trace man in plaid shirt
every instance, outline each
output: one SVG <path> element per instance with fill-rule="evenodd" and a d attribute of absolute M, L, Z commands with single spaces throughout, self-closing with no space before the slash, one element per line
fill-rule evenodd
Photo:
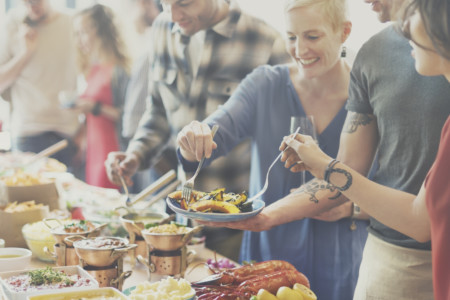
<path fill-rule="evenodd" d="M 225 103 L 243 78 L 259 65 L 285 63 L 289 61 L 282 37 L 277 31 L 262 21 L 242 12 L 235 0 L 162 0 L 164 12 L 160 14 L 153 24 L 151 39 L 152 52 L 149 108 L 145 111 L 135 135 L 129 144 L 126 152 L 112 152 L 105 163 L 111 181 L 119 185 L 120 181 L 116 174 L 121 171 L 128 184 L 132 184 L 130 177 L 139 169 L 147 168 L 157 163 L 164 151 L 175 148 L 176 135 L 183 127 L 193 120 L 201 120 L 217 109 L 219 105 Z M 207 191 L 224 186 L 229 192 L 240 192 L 248 189 L 250 158 L 249 143 L 244 143 L 225 158 L 220 159 L 201 171 L 196 181 L 196 189 Z M 120 161 L 118 170 L 116 161 Z M 171 163 L 176 165 L 176 160 Z"/>

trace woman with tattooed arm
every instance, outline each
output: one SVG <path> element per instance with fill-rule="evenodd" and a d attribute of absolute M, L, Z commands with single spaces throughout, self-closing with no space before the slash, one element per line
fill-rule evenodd
<path fill-rule="evenodd" d="M 450 265 L 447 257 L 450 252 L 450 219 L 448 215 L 450 208 L 450 187 L 448 183 L 448 178 L 450 167 L 450 118 L 448 116 L 441 135 L 441 141 L 436 159 L 424 182 L 417 196 L 402 191 L 389 188 L 368 180 L 353 169 L 323 153 L 309 136 L 296 135 L 295 139 L 287 138 L 282 144 L 279 150 L 284 150 L 288 146 L 282 158 L 287 167 L 294 166 L 290 169 L 295 172 L 307 169 L 319 179 L 323 179 L 332 185 L 350 199 L 358 204 L 372 216 L 392 228 L 421 242 L 432 241 L 433 282 L 434 296 L 436 300 L 445 300 L 450 299 Z M 450 5 L 449 1 L 429 0 L 415 0 L 408 6 L 403 23 L 403 33 L 411 39 L 412 54 L 415 59 L 415 66 L 418 73 L 427 76 L 443 75 L 450 82 Z"/>

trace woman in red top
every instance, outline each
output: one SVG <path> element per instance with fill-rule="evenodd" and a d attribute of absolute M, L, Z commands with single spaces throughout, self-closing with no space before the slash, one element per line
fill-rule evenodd
<path fill-rule="evenodd" d="M 440 145 L 436 159 L 420 191 L 417 196 L 393 189 L 374 183 L 347 166 L 329 157 L 321 151 L 311 137 L 298 134 L 294 139 L 286 138 L 279 149 L 283 150 L 289 146 L 281 159 L 286 162 L 286 167 L 291 167 L 292 171 L 297 172 L 305 169 L 334 186 L 373 217 L 387 225 L 421 242 L 425 242 L 431 239 L 432 247 L 433 281 L 435 300 L 450 300 L 450 294 L 450 175 L 450 116 L 442 129 Z M 419 73 L 426 76 L 444 75 L 450 83 L 450 0 L 413 0 L 406 10 L 403 26 L 404 35 L 411 38 L 412 54 L 416 61 L 415 66 Z"/>
<path fill-rule="evenodd" d="M 85 91 L 76 102 L 76 108 L 80 109 L 86 116 L 87 134 L 86 157 L 86 183 L 93 185 L 108 188 L 118 188 L 111 184 L 107 177 L 104 165 L 108 152 L 120 150 L 120 131 L 121 117 L 128 77 L 128 59 L 125 53 L 125 46 L 114 22 L 113 12 L 108 7 L 101 5 L 95 5 L 82 11 L 76 16 L 74 24 L 78 49 L 78 65 L 86 80 L 87 86 Z"/>

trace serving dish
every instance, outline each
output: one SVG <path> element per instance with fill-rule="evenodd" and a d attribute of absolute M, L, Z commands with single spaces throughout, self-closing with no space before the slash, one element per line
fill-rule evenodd
<path fill-rule="evenodd" d="M 116 289 L 111 287 L 105 287 L 107 288 L 102 288 L 86 290 L 51 294 L 51 300 L 76 300 L 80 299 L 93 300 L 97 297 L 105 297 L 100 299 L 109 300 L 127 300 L 128 298 L 123 293 Z M 50 299 L 48 294 L 44 295 L 32 296 L 28 297 L 28 300 L 46 300 Z"/>
<path fill-rule="evenodd" d="M 244 220 L 248 218 L 252 217 L 260 213 L 266 204 L 261 200 L 257 199 L 253 201 L 252 205 L 252 209 L 250 212 L 232 213 L 207 213 L 191 211 L 188 211 L 180 207 L 180 204 L 176 200 L 166 197 L 166 202 L 170 209 L 171 209 L 175 212 L 188 218 L 199 220 L 215 222 L 228 222 Z"/>
<path fill-rule="evenodd" d="M 6 248 L 0 248 L 0 271 L 8 271 L 24 269 L 29 264 L 31 260 L 32 253 L 29 249 L 19 248 L 8 247 Z"/>
<path fill-rule="evenodd" d="M 163 251 L 171 251 L 179 249 L 187 244 L 194 234 L 199 233 L 204 226 L 197 226 L 193 228 L 188 227 L 184 227 L 188 229 L 183 233 L 178 233 L 174 234 L 166 233 L 157 233 L 151 232 L 147 229 L 141 231 L 143 237 L 147 244 L 152 248 Z M 179 226 L 178 224 L 174 226 Z"/>
<path fill-rule="evenodd" d="M 98 283 L 89 273 L 84 270 L 79 266 L 67 266 L 63 267 L 53 267 L 52 270 L 57 271 L 61 271 L 70 276 L 74 275 L 78 275 L 81 281 L 85 282 L 87 285 L 81 287 L 77 286 L 57 288 L 45 288 L 45 286 L 38 286 L 38 288 L 31 289 L 23 291 L 15 291 L 11 285 L 7 282 L 9 278 L 25 275 L 27 275 L 30 271 L 43 270 L 43 268 L 36 269 L 32 269 L 17 271 L 4 272 L 0 272 L 0 284 L 3 290 L 6 299 L 11 300 L 26 300 L 28 297 L 37 295 L 61 293 L 61 291 L 67 292 L 71 291 L 75 291 L 93 289 L 99 287 Z"/>
<path fill-rule="evenodd" d="M 99 267 L 108 266 L 114 263 L 118 259 L 124 256 L 131 250 L 137 247 L 136 243 L 131 245 L 127 239 L 118 237 L 107 237 L 85 238 L 81 236 L 72 236 L 65 239 L 65 244 L 72 244 L 78 256 L 85 261 L 88 265 Z"/>

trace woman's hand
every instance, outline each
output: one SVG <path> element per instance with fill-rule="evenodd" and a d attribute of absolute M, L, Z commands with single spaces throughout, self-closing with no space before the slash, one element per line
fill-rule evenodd
<path fill-rule="evenodd" d="M 74 107 L 75 109 L 79 109 L 82 113 L 86 114 L 91 113 L 94 107 L 95 103 L 95 101 L 93 101 L 83 98 L 79 98 L 76 102 Z"/>
<path fill-rule="evenodd" d="M 193 121 L 183 128 L 179 133 L 177 137 L 177 142 L 180 148 L 181 155 L 187 160 L 192 162 L 196 161 L 200 161 L 203 157 L 209 158 L 211 155 L 213 150 L 217 148 L 217 144 L 213 140 L 210 127 L 206 124 L 197 121 Z"/>
<path fill-rule="evenodd" d="M 322 151 L 314 140 L 309 136 L 298 134 L 284 138 L 279 149 L 284 152 L 280 160 L 285 163 L 285 167 L 290 169 L 293 172 L 308 171 L 312 173 L 316 178 L 323 179 L 324 172 L 328 164 L 332 159 Z"/>

